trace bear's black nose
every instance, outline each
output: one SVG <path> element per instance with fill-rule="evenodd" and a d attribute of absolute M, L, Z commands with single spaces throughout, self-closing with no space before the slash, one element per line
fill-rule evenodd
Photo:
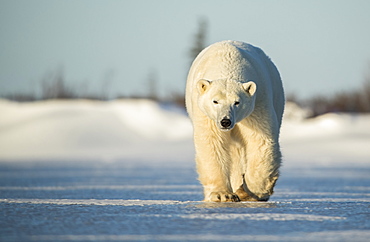
<path fill-rule="evenodd" d="M 222 122 L 220 122 L 222 127 L 227 128 L 231 126 L 231 120 L 226 118 L 225 118 L 220 121 Z"/>

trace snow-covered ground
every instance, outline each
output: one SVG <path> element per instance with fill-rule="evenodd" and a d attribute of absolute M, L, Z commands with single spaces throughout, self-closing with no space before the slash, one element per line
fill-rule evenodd
<path fill-rule="evenodd" d="M 370 199 L 370 114 L 328 114 L 312 119 L 304 119 L 310 113 L 291 103 L 287 104 L 281 135 L 281 145 L 284 158 L 282 173 L 270 202 L 261 203 L 202 203 L 202 189 L 197 180 L 194 165 L 194 151 L 192 141 L 192 128 L 184 110 L 170 105 L 165 105 L 146 100 L 120 100 L 105 102 L 83 100 L 18 103 L 0 100 L 0 217 L 0 240 L 9 241 L 229 241 L 366 241 L 370 235 L 369 209 Z"/>
<path fill-rule="evenodd" d="M 311 119 L 307 119 L 289 116 L 284 119 L 281 132 L 281 143 L 285 164 L 290 165 L 299 165 L 297 166 L 318 164 L 331 166 L 344 165 L 366 164 L 370 165 L 370 114 L 354 114 L 330 113 Z M 291 113 L 293 109 L 302 116 L 306 115 L 307 113 L 299 109 L 292 103 L 288 103 L 287 107 L 286 114 Z"/>
<path fill-rule="evenodd" d="M 178 153 L 193 153 L 191 143 L 192 127 L 183 110 L 172 106 L 160 105 L 154 102 L 146 100 L 121 100 L 109 102 L 90 101 L 86 100 L 68 101 L 51 101 L 28 103 L 15 103 L 2 100 L 0 104 L 0 160 L 6 161 L 19 160 L 37 161 L 44 160 L 90 160 L 97 161 L 138 160 L 149 159 L 153 162 L 178 158 Z"/>
<path fill-rule="evenodd" d="M 170 161 L 193 162 L 192 129 L 191 124 L 184 110 L 168 105 L 162 105 L 146 100 L 121 100 L 105 102 L 83 100 L 65 101 L 49 101 L 25 103 L 18 103 L 0 100 L 0 161 L 7 161 L 22 160 L 26 161 L 59 160 L 83 160 L 106 161 L 129 160 L 144 160 L 152 162 L 161 161 Z M 345 162 L 370 164 L 370 115 L 358 114 L 328 114 L 312 119 L 304 119 L 308 112 L 289 102 L 286 108 L 281 135 L 281 143 L 285 165 L 298 165 L 312 163 L 336 164 Z"/>

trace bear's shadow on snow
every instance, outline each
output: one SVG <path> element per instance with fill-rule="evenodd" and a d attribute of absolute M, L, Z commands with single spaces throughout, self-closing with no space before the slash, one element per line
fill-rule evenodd
<path fill-rule="evenodd" d="M 228 202 L 224 203 L 218 202 L 202 202 L 195 205 L 196 208 L 206 208 L 210 209 L 219 208 L 275 208 L 277 207 L 277 203 L 275 202 L 236 202 L 238 203 L 232 202 Z"/>

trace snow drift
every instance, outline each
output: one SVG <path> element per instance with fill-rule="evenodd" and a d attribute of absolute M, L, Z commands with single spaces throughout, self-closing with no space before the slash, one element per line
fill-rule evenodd
<path fill-rule="evenodd" d="M 59 101 L 48 101 L 29 103 L 18 103 L 1 100 L 0 105 L 0 160 L 87 160 L 103 160 L 156 158 L 160 155 L 166 158 L 166 154 L 177 152 L 180 147 L 188 147 L 185 143 L 191 139 L 192 129 L 190 122 L 186 117 L 185 112 L 172 106 L 162 106 L 154 102 L 146 100 L 120 100 L 109 102 L 90 101 L 86 100 Z"/>
<path fill-rule="evenodd" d="M 184 110 L 172 105 L 164 105 L 148 100 L 118 100 L 107 102 L 83 100 L 62 100 L 21 103 L 0 100 L 0 160 L 4 162 L 20 160 L 24 161 L 85 160 L 121 161 L 180 162 L 194 162 L 194 151 L 192 141 L 192 126 Z M 315 162 L 328 164 L 348 162 L 349 164 L 360 163 L 370 163 L 370 115 L 350 114 L 328 114 L 312 119 L 304 119 L 310 112 L 288 102 L 285 114 L 281 134 L 281 144 L 285 164 L 290 165 Z"/>

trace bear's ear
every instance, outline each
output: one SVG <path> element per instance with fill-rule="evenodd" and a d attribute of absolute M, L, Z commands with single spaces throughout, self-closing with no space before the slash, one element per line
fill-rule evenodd
<path fill-rule="evenodd" d="M 201 94 L 205 93 L 208 89 L 211 83 L 210 81 L 203 79 L 199 80 L 197 83 L 197 87 L 199 94 Z"/>
<path fill-rule="evenodd" d="M 256 84 L 252 81 L 248 81 L 250 82 L 244 83 L 242 84 L 245 91 L 251 96 L 253 96 L 255 93 L 257 88 Z"/>

